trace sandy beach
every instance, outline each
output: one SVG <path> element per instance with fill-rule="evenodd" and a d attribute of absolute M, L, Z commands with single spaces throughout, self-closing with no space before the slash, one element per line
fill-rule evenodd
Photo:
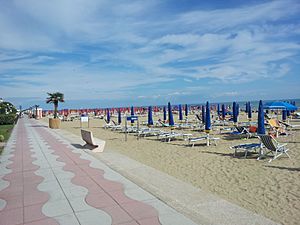
<path fill-rule="evenodd" d="M 138 139 L 133 135 L 128 135 L 128 139 L 126 142 L 124 133 L 103 128 L 105 122 L 101 119 L 91 119 L 89 129 L 85 123 L 83 127 L 92 131 L 95 137 L 106 141 L 105 151 L 115 151 L 191 184 L 204 190 L 215 194 L 229 201 L 280 223 L 287 225 L 294 225 L 299 224 L 300 218 L 300 181 L 299 177 L 300 167 L 300 130 L 292 130 L 288 132 L 292 135 L 284 136 L 280 136 L 277 140 L 281 142 L 288 143 L 289 152 L 291 159 L 284 156 L 268 164 L 269 158 L 260 160 L 256 160 L 258 154 L 251 154 L 245 159 L 241 154 L 237 157 L 233 157 L 233 150 L 229 147 L 241 143 L 258 143 L 258 138 L 228 140 L 224 134 L 220 134 L 219 128 L 211 132 L 212 136 L 221 138 L 217 141 L 217 145 L 206 146 L 205 140 L 194 147 L 187 146 L 187 142 L 183 140 L 179 140 L 168 142 L 159 141 L 156 137 L 147 137 Z M 80 120 L 62 122 L 61 128 L 80 136 Z M 204 136 L 203 132 L 195 131 L 184 129 L 175 132 L 189 133 L 195 136 Z M 289 121 L 294 124 L 300 124 L 298 121 Z M 190 114 L 190 121 L 196 116 Z M 147 121 L 146 116 L 140 120 Z M 167 131 L 171 128 L 163 128 Z M 154 117 L 154 122 L 158 119 Z M 42 119 L 47 121 L 47 118 Z"/>

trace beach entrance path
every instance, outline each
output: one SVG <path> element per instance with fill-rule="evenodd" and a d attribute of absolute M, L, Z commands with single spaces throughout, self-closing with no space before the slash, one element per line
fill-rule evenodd
<path fill-rule="evenodd" d="M 170 224 L 196 224 L 189 219 L 169 207 L 155 197 L 117 173 L 95 158 L 81 149 L 75 148 L 71 143 L 36 121 L 24 118 L 19 120 L 13 131 L 10 139 L 1 157 L 0 172 L 0 224 L 7 225 L 16 225 L 20 224 L 33 225 L 45 224 L 92 225 L 103 224 L 134 225 L 143 224 L 147 225 Z"/>

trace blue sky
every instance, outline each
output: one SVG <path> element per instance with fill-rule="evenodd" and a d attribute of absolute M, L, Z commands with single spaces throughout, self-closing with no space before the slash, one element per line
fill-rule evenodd
<path fill-rule="evenodd" d="M 168 1 L 154 0 L 149 1 L 121 0 L 112 1 L 106 0 L 54 0 L 50 1 L 34 0 L 0 0 L 0 97 L 11 101 L 16 105 L 30 106 L 37 103 L 46 108 L 52 108 L 52 105 L 45 105 L 46 93 L 59 91 L 65 94 L 66 102 L 61 108 L 76 107 L 106 107 L 136 105 L 150 105 L 165 104 L 169 101 L 175 104 L 180 103 L 217 102 L 239 100 L 277 99 L 300 98 L 300 2 L 296 0 L 265 1 L 221 0 L 208 1 L 186 0 Z"/>

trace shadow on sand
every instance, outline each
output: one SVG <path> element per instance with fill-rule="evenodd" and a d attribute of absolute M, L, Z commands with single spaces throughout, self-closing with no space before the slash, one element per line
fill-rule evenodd
<path fill-rule="evenodd" d="M 300 172 L 300 168 L 285 167 L 279 166 L 266 165 L 265 167 L 275 168 L 278 169 L 292 171 Z"/>

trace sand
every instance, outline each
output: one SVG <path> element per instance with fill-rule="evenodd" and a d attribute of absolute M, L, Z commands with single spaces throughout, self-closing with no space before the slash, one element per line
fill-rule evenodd
<path fill-rule="evenodd" d="M 300 217 L 300 129 L 291 131 L 292 135 L 277 138 L 279 141 L 288 143 L 290 158 L 282 157 L 268 164 L 268 159 L 256 160 L 257 154 L 250 154 L 246 159 L 242 157 L 233 157 L 233 151 L 228 147 L 241 143 L 258 143 L 258 138 L 228 140 L 223 138 L 227 135 L 219 134 L 218 130 L 212 132 L 213 136 L 222 138 L 218 141 L 217 146 L 212 145 L 207 147 L 205 142 L 194 147 L 186 146 L 187 142 L 180 140 L 168 143 L 157 140 L 156 137 L 149 137 L 138 139 L 133 135 L 129 135 L 125 143 L 125 134 L 103 128 L 104 122 L 102 119 L 92 119 L 90 122 L 90 129 L 96 138 L 106 140 L 106 147 L 105 151 L 115 151 L 191 184 L 204 190 L 215 194 L 229 201 L 280 223 L 287 225 L 294 225 L 299 224 Z M 72 122 L 62 122 L 61 128 L 71 132 L 80 136 L 80 122 L 77 120 Z M 177 132 L 191 133 L 195 136 L 201 136 L 205 133 L 194 132 L 190 130 L 181 130 Z M 300 124 L 300 122 L 290 121 L 294 124 Z M 192 114 L 189 118 L 195 118 Z M 146 117 L 140 119 L 146 121 Z M 87 129 L 87 123 L 83 125 Z"/>

